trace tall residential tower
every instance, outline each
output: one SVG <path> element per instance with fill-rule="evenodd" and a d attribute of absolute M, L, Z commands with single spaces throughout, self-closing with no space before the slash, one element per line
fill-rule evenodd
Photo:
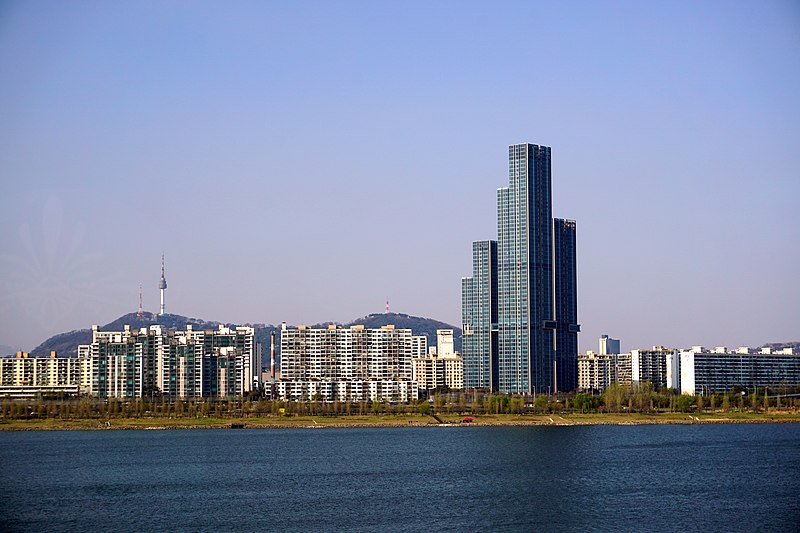
<path fill-rule="evenodd" d="M 571 390 L 577 387 L 577 373 L 578 333 L 580 329 L 577 318 L 577 275 L 576 252 L 576 224 L 575 220 L 554 219 L 553 230 L 554 276 L 553 290 L 554 298 L 554 319 L 556 323 L 554 353 L 555 351 L 555 375 L 554 390 Z"/>
<path fill-rule="evenodd" d="M 464 357 L 464 387 L 498 390 L 497 345 L 497 323 L 498 319 L 497 296 L 497 242 L 489 240 L 473 242 L 473 277 L 462 278 L 462 322 L 463 326 L 462 347 L 462 354 L 469 354 L 469 358 Z"/>
<path fill-rule="evenodd" d="M 510 145 L 508 155 L 509 186 L 497 190 L 498 238 L 492 261 L 493 240 L 473 243 L 473 277 L 462 279 L 462 315 L 464 323 L 463 348 L 465 387 L 489 388 L 509 393 L 551 392 L 574 389 L 577 384 L 577 303 L 575 237 L 575 221 L 553 219 L 551 203 L 551 163 L 549 147 L 526 144 Z M 473 379 L 472 376 L 491 376 L 487 379 Z M 479 318 L 488 314 L 491 320 Z"/>

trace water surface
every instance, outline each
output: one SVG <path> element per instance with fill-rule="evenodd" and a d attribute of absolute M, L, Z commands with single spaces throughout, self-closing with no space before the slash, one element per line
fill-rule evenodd
<path fill-rule="evenodd" d="M 0 433 L 0 529 L 7 531 L 230 531 L 234 530 L 329 531 L 571 531 L 583 530 L 696 531 L 797 531 L 800 523 L 800 425 L 789 424 L 623 426 L 366 428 L 128 431 L 53 431 Z"/>

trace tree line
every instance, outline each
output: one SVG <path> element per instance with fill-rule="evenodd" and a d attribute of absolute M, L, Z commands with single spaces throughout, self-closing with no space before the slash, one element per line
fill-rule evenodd
<path fill-rule="evenodd" d="M 322 402 L 319 397 L 304 402 L 269 400 L 254 394 L 244 397 L 171 399 L 165 396 L 147 397 L 131 399 L 80 397 L 40 397 L 24 400 L 5 398 L 0 401 L 0 416 L 5 419 L 90 419 L 163 417 L 168 418 L 241 418 L 281 416 L 416 415 L 450 414 L 467 415 L 504 414 L 555 414 L 593 413 L 726 412 L 736 411 L 759 412 L 800 408 L 800 397 L 769 395 L 767 389 L 759 392 L 733 389 L 726 394 L 697 395 L 681 395 L 670 389 L 656 389 L 651 383 L 642 383 L 635 386 L 614 384 L 600 394 L 518 395 L 493 394 L 480 391 L 449 391 L 432 393 L 430 397 L 407 403 L 373 402 Z"/>

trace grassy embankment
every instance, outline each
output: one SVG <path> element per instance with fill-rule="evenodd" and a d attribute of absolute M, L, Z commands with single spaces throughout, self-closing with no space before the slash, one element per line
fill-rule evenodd
<path fill-rule="evenodd" d="M 0 430 L 73 430 L 227 428 L 238 424 L 248 428 L 378 427 L 435 426 L 439 424 L 433 417 L 420 415 L 383 415 L 318 416 L 268 416 L 241 418 L 188 417 L 168 418 L 163 417 L 94 419 L 44 419 L 14 420 L 0 419 Z M 762 413 L 745 412 L 677 413 L 651 413 L 557 414 L 516 415 L 512 414 L 484 415 L 472 415 L 473 423 L 462 423 L 464 416 L 439 414 L 439 418 L 447 425 L 479 426 L 546 425 L 595 425 L 600 424 L 617 425 L 664 424 L 800 422 L 800 412 L 777 411 Z"/>

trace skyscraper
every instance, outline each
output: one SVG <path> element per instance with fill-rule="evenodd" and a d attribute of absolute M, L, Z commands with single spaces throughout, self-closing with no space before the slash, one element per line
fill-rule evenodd
<path fill-rule="evenodd" d="M 473 277 L 462 279 L 462 314 L 464 321 L 463 357 L 466 387 L 479 386 L 510 393 L 529 393 L 571 389 L 575 387 L 577 376 L 577 301 L 574 221 L 553 220 L 551 202 L 551 163 L 549 147 L 525 143 L 509 146 L 508 157 L 509 185 L 497 190 L 498 239 L 496 246 L 496 265 L 484 274 L 480 268 L 485 262 L 486 248 L 491 249 L 491 241 L 473 243 Z M 490 320 L 489 332 L 478 328 L 477 310 L 490 308 L 497 305 L 497 318 Z M 490 385 L 471 377 L 491 375 Z M 487 291 L 484 278 L 497 281 Z"/>
<path fill-rule="evenodd" d="M 554 276 L 554 294 L 556 330 L 555 341 L 556 378 L 554 386 L 554 390 L 574 390 L 577 386 L 577 359 L 578 345 L 577 336 L 580 329 L 577 320 L 577 272 L 576 249 L 576 224 L 575 220 L 554 219 L 553 232 L 553 247 L 555 267 Z"/>
<path fill-rule="evenodd" d="M 497 242 L 488 240 L 473 242 L 473 276 L 462 278 L 462 322 L 463 326 L 462 353 L 470 353 L 469 359 L 464 358 L 464 387 L 498 390 L 497 343 Z"/>
<path fill-rule="evenodd" d="M 528 144 L 510 145 L 508 156 L 510 186 L 498 189 L 498 357 L 500 390 L 511 393 L 541 391 L 552 383 L 553 359 L 553 293 L 552 286 L 553 270 L 550 148 Z"/>

